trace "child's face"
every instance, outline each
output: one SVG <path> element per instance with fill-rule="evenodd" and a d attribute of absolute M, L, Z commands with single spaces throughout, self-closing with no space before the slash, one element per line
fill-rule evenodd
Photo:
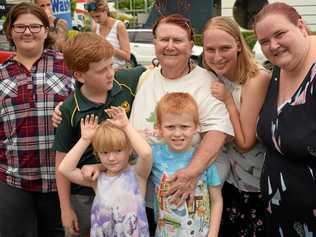
<path fill-rule="evenodd" d="M 185 151 L 191 149 L 193 136 L 197 131 L 198 126 L 194 123 L 193 116 L 187 113 L 179 114 L 167 113 L 161 116 L 161 123 L 158 127 L 160 134 L 163 138 L 167 144 L 170 150 L 174 151 L 179 152 Z"/>
<path fill-rule="evenodd" d="M 114 70 L 112 66 L 112 58 L 108 58 L 110 59 L 105 59 L 98 62 L 91 62 L 89 65 L 89 70 L 85 72 L 78 72 L 77 76 L 78 80 L 84 84 L 83 86 L 91 93 L 98 94 L 106 92 L 112 89 L 113 85 L 114 75 Z"/>
<path fill-rule="evenodd" d="M 123 149 L 125 150 L 121 150 L 109 152 L 98 152 L 98 155 L 101 162 L 105 167 L 106 169 L 106 173 L 111 176 L 115 176 L 119 174 L 126 169 L 129 165 L 129 158 L 130 150 L 128 149 Z"/>

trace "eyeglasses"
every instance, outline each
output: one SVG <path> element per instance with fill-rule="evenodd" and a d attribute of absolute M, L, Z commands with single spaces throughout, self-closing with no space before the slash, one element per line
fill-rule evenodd
<path fill-rule="evenodd" d="M 84 4 L 84 9 L 88 11 L 89 12 L 98 10 L 97 9 L 97 3 L 95 2 L 90 2 L 92 3 L 88 3 Z"/>
<path fill-rule="evenodd" d="M 32 24 L 28 25 L 22 24 L 15 24 L 13 25 L 12 26 L 12 27 L 14 31 L 14 32 L 19 33 L 24 33 L 26 31 L 27 27 L 31 33 L 38 33 L 40 32 L 42 27 L 44 27 L 44 25 L 40 24 Z"/>

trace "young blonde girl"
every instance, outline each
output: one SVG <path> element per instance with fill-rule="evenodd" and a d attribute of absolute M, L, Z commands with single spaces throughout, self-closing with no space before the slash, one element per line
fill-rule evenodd
<path fill-rule="evenodd" d="M 118 107 L 112 107 L 106 111 L 110 118 L 98 126 L 98 118 L 93 115 L 87 116 L 81 120 L 81 138 L 76 144 L 67 154 L 58 168 L 61 173 L 72 182 L 93 188 L 96 194 L 91 211 L 91 228 L 90 237 L 107 236 L 149 236 L 148 227 L 144 203 L 144 198 L 146 187 L 146 182 L 151 169 L 152 162 L 151 153 L 151 148 L 129 123 L 124 110 Z M 77 165 L 82 155 L 91 143 L 95 152 L 106 171 L 101 172 L 95 180 L 86 180 Z M 133 148 L 138 156 L 137 164 L 133 166 L 129 164 L 129 158 Z"/>

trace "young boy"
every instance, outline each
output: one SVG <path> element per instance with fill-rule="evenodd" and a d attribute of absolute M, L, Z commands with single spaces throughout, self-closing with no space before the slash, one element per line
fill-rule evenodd
<path fill-rule="evenodd" d="M 123 75 L 123 81 L 118 81 L 114 79 L 114 71 L 112 67 L 112 63 L 113 49 L 110 43 L 93 33 L 84 32 L 78 34 L 66 41 L 63 52 L 65 63 L 72 72 L 77 84 L 73 95 L 65 100 L 61 107 L 62 120 L 56 131 L 54 147 L 56 151 L 56 169 L 67 153 L 76 143 L 80 138 L 80 120 L 89 114 L 93 114 L 98 117 L 100 121 L 104 120 L 108 118 L 104 110 L 113 106 L 118 106 L 123 107 L 128 115 L 129 115 L 137 84 L 139 72 L 135 71 L 129 71 L 129 74 Z M 63 223 L 66 232 L 66 236 L 84 236 L 88 234 L 90 230 L 90 211 L 94 195 L 93 189 L 72 184 L 68 181 L 56 170 L 56 177 Z M 80 168 L 86 164 L 93 164 L 98 162 L 93 153 L 90 145 L 80 160 L 78 166 Z M 125 79 L 128 75 L 128 80 Z M 117 78 L 121 77 L 117 75 Z"/>
<path fill-rule="evenodd" d="M 156 144 L 152 145 L 153 155 L 153 164 L 152 173 L 150 177 L 155 186 L 155 209 L 157 225 L 156 236 L 163 237 L 188 236 L 211 237 L 218 236 L 219 229 L 223 204 L 222 199 L 219 176 L 215 165 L 210 166 L 201 176 L 197 184 L 194 198 L 186 201 L 183 205 L 178 206 L 177 201 L 165 195 L 168 190 L 169 186 L 168 178 L 175 172 L 180 169 L 185 168 L 190 162 L 195 150 L 192 146 L 193 135 L 198 131 L 199 117 L 198 108 L 196 103 L 192 96 L 187 93 L 169 93 L 162 97 L 158 104 L 156 109 L 157 121 L 157 127 L 160 137 L 164 140 L 165 144 Z"/>

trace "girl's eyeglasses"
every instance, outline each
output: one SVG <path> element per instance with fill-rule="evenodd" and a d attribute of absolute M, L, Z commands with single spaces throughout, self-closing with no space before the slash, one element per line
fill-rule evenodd
<path fill-rule="evenodd" d="M 42 27 L 44 27 L 44 25 L 40 24 L 32 24 L 28 25 L 22 24 L 15 24 L 13 25 L 12 26 L 12 27 L 14 31 L 14 32 L 19 33 L 24 33 L 26 31 L 27 27 L 31 33 L 38 33 L 40 32 Z"/>

